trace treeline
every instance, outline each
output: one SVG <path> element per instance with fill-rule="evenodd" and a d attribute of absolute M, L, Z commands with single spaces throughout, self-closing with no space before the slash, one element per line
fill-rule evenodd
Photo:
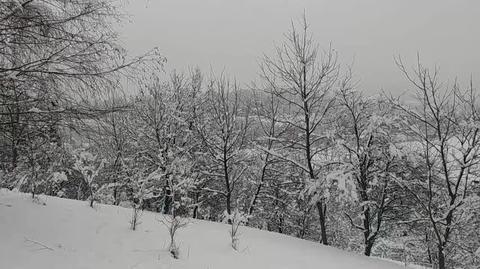
<path fill-rule="evenodd" d="M 164 59 L 156 50 L 130 60 L 119 44 L 111 24 L 122 18 L 111 2 L 102 0 L 56 1 L 5 1 L 0 7 L 0 186 L 31 193 L 33 198 L 40 193 L 81 200 L 133 207 L 132 228 L 137 226 L 138 211 L 146 209 L 174 216 L 238 223 L 239 218 L 246 225 L 286 234 L 361 253 L 439 268 L 478 268 L 480 260 L 480 185 L 478 176 L 480 156 L 480 108 L 475 85 L 443 84 L 437 72 L 419 64 L 409 71 L 399 58 L 396 63 L 411 85 L 411 93 L 405 99 L 382 94 L 374 98 L 362 94 L 351 71 L 340 67 L 335 49 L 320 49 L 312 39 L 305 20 L 285 34 L 284 42 L 260 62 L 258 83 L 242 86 L 225 74 L 205 76 L 199 69 L 165 74 L 162 70 Z"/>

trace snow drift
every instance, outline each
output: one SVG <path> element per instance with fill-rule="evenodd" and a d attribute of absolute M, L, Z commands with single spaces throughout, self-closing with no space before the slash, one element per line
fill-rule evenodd
<path fill-rule="evenodd" d="M 327 268 L 344 269 L 392 269 L 405 267 L 390 262 L 349 253 L 333 248 L 283 235 L 249 228 L 241 227 L 239 251 L 234 251 L 230 245 L 229 227 L 224 224 L 190 219 L 187 227 L 179 231 L 177 241 L 180 246 L 180 259 L 173 259 L 167 250 L 168 238 L 167 230 L 161 223 L 162 215 L 151 212 L 143 212 L 141 223 L 136 231 L 129 230 L 129 222 L 132 213 L 131 209 L 107 205 L 97 205 L 95 209 L 90 208 L 86 202 L 44 196 L 40 196 L 41 202 L 34 203 L 28 195 L 0 189 L 0 268 L 11 269 L 64 269 L 68 268 L 83 269 L 161 269 L 165 268 L 178 269 L 257 269 Z"/>

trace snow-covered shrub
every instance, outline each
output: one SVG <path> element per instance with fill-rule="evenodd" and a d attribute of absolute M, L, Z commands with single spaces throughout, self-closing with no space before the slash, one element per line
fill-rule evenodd
<path fill-rule="evenodd" d="M 55 193 L 57 196 L 62 197 L 64 196 L 64 192 L 61 187 L 63 183 L 68 181 L 68 178 L 65 172 L 61 171 L 63 172 L 56 172 L 52 173 L 50 180 L 50 193 Z"/>
<path fill-rule="evenodd" d="M 82 148 L 75 151 L 75 158 L 74 169 L 81 173 L 86 184 L 88 188 L 89 194 L 89 201 L 90 207 L 93 207 L 94 201 L 97 201 L 97 193 L 100 189 L 100 186 L 97 181 L 97 177 L 99 173 L 102 169 L 105 163 L 105 160 L 98 160 L 98 157 L 94 155 Z"/>
<path fill-rule="evenodd" d="M 166 215 L 165 215 L 161 221 L 162 224 L 168 229 L 170 240 L 168 248 L 169 253 L 171 254 L 173 258 L 178 259 L 180 256 L 180 248 L 175 239 L 177 233 L 179 229 L 184 228 L 188 223 L 186 220 L 176 216 Z"/>
<path fill-rule="evenodd" d="M 145 200 L 153 197 L 154 185 L 150 184 L 149 179 L 152 177 L 143 177 L 141 173 L 138 173 L 132 177 L 128 184 L 128 185 L 132 192 L 131 202 L 132 206 L 132 217 L 130 221 L 130 227 L 132 230 L 136 230 L 136 228 L 140 223 L 141 213 L 143 209 Z"/>
<path fill-rule="evenodd" d="M 142 211 L 140 205 L 136 203 L 135 202 L 132 208 L 132 217 L 130 221 L 130 228 L 134 231 L 136 230 L 137 226 L 141 224 L 140 220 Z"/>
<path fill-rule="evenodd" d="M 245 224 L 248 219 L 248 216 L 237 209 L 236 208 L 232 214 L 228 214 L 227 212 L 224 213 L 225 217 L 225 221 L 226 221 L 231 224 L 230 225 L 230 229 L 229 233 L 231 240 L 231 245 L 234 250 L 238 251 L 239 249 L 239 229 L 240 225 L 241 225 Z"/>

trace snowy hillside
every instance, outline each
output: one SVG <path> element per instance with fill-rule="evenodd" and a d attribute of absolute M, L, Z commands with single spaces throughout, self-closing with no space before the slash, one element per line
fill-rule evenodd
<path fill-rule="evenodd" d="M 168 239 L 166 229 L 159 221 L 160 215 L 145 211 L 137 231 L 130 230 L 128 224 L 131 214 L 131 209 L 105 205 L 97 205 L 96 209 L 89 208 L 86 202 L 41 196 L 41 200 L 46 204 L 33 203 L 28 195 L 0 190 L 0 268 L 17 269 L 35 268 L 40 269 L 92 268 L 99 269 L 150 269 L 157 268 L 188 269 L 219 269 L 223 268 L 236 269 L 296 268 L 375 269 L 392 269 L 404 267 L 385 261 L 364 257 L 314 243 L 274 233 L 241 227 L 240 246 L 241 251 L 237 252 L 232 249 L 229 244 L 228 225 L 195 220 L 191 220 L 188 226 L 179 232 L 178 239 L 181 250 L 181 258 L 177 260 L 173 259 L 166 250 Z"/>

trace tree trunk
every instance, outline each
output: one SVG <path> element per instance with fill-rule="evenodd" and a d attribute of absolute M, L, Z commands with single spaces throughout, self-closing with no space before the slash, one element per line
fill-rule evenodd
<path fill-rule="evenodd" d="M 264 166 L 263 164 L 260 180 L 260 182 L 258 185 L 251 203 L 248 211 L 248 215 L 251 216 L 253 213 L 257 200 L 263 186 L 267 169 L 269 159 L 269 155 L 267 155 L 264 162 Z M 272 148 L 271 143 L 270 141 L 269 143 L 268 150 L 269 150 Z"/>
<path fill-rule="evenodd" d="M 166 187 L 165 192 L 165 197 L 164 201 L 163 214 L 170 214 L 172 201 L 171 195 L 171 191 L 169 187 Z"/>
<path fill-rule="evenodd" d="M 77 198 L 75 199 L 79 200 L 82 200 L 82 183 L 80 183 L 77 188 Z"/>
<path fill-rule="evenodd" d="M 280 217 L 278 221 L 278 225 L 277 230 L 278 228 L 278 233 L 283 234 L 283 224 L 284 222 L 282 217 Z"/>
<path fill-rule="evenodd" d="M 363 213 L 363 225 L 364 245 L 364 255 L 369 256 L 370 256 L 371 252 L 371 248 L 373 247 L 373 242 L 374 242 L 373 238 L 370 238 L 371 233 L 370 224 L 370 211 L 368 207 L 369 206 L 364 206 Z"/>
<path fill-rule="evenodd" d="M 374 240 L 367 240 L 366 245 L 365 243 L 364 255 L 369 256 L 371 255 L 371 252 L 374 244 Z"/>
<path fill-rule="evenodd" d="M 198 204 L 199 196 L 199 192 L 196 192 L 194 196 L 194 203 L 195 205 L 193 211 L 192 217 L 193 219 L 197 219 L 198 217 L 198 211 L 199 207 Z"/>
<path fill-rule="evenodd" d="M 250 206 L 248 211 L 248 215 L 251 216 L 253 214 L 257 199 L 262 187 L 263 183 L 260 183 L 257 187 L 256 191 L 253 198 Z"/>
<path fill-rule="evenodd" d="M 230 177 L 228 169 L 227 152 L 227 146 L 228 145 L 224 144 L 223 155 L 223 162 L 224 176 L 226 192 L 225 196 L 226 198 L 226 210 L 228 215 L 230 216 L 231 214 L 231 196 L 232 192 L 230 182 Z M 232 224 L 232 222 L 230 218 L 228 220 L 228 224 Z"/>
<path fill-rule="evenodd" d="M 443 245 L 439 244 L 438 247 L 438 268 L 441 269 L 445 269 L 445 258 L 444 249 Z"/>
<path fill-rule="evenodd" d="M 93 206 L 95 198 L 93 189 L 91 183 L 89 184 L 90 200 L 90 207 L 94 208 L 93 207 Z"/>
<path fill-rule="evenodd" d="M 197 204 L 194 208 L 192 216 L 193 219 L 197 219 L 198 217 L 198 206 Z"/>
<path fill-rule="evenodd" d="M 327 235 L 326 228 L 326 204 L 323 203 L 323 201 L 318 201 L 316 204 L 318 211 L 319 215 L 319 219 L 321 228 L 321 236 L 322 238 L 321 243 L 325 245 L 328 245 Z"/>
<path fill-rule="evenodd" d="M 16 140 L 15 140 L 13 141 L 12 142 L 11 149 L 12 153 L 11 166 L 12 171 L 17 167 L 18 153 L 17 147 L 16 144 Z"/>
<path fill-rule="evenodd" d="M 227 192 L 226 197 L 226 210 L 229 215 L 231 214 L 231 193 L 229 192 Z"/>
<path fill-rule="evenodd" d="M 117 176 L 115 173 L 113 182 L 114 184 L 113 193 L 114 205 L 118 206 L 120 202 L 118 190 L 117 184 L 118 180 L 117 182 Z M 114 166 L 116 166 L 115 164 Z"/>

